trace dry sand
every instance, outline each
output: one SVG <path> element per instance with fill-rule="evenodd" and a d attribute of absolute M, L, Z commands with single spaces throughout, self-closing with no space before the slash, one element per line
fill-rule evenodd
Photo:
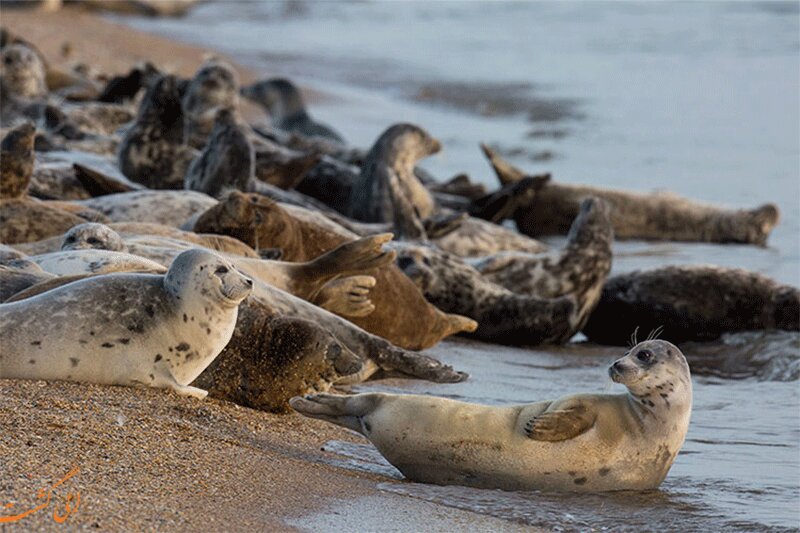
<path fill-rule="evenodd" d="M 423 528 L 429 531 L 517 530 L 517 526 L 495 519 L 379 491 L 375 487 L 388 478 L 329 466 L 320 447 L 328 439 L 351 440 L 360 438 L 345 430 L 294 414 L 278 416 L 211 399 L 200 401 L 157 390 L 51 382 L 0 380 L 0 516 L 12 516 L 47 503 L 47 490 L 71 472 L 75 473 L 54 490 L 49 505 L 14 523 L 0 526 L 0 530 L 19 531 L 77 529 L 103 530 L 294 531 L 293 523 L 306 530 L 407 531 Z M 182 75 L 191 75 L 210 51 L 177 43 L 114 24 L 94 14 L 71 8 L 51 13 L 3 8 L 0 22 L 12 32 L 34 43 L 54 65 L 67 65 L 60 51 L 66 41 L 72 48 L 71 58 L 112 74 L 122 73 L 144 58 Z M 68 495 L 80 495 L 78 507 L 61 525 L 53 517 L 65 516 Z M 238 68 L 243 80 L 253 79 L 253 72 Z"/>

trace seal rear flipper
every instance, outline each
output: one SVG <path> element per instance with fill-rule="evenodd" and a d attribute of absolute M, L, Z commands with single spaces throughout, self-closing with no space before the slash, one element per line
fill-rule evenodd
<path fill-rule="evenodd" d="M 501 185 L 507 185 L 522 180 L 526 175 L 524 172 L 509 163 L 502 158 L 498 152 L 491 148 L 486 143 L 481 143 L 481 148 L 491 165 Z"/>
<path fill-rule="evenodd" d="M 336 424 L 363 434 L 363 430 L 360 418 L 373 410 L 377 404 L 378 394 L 362 394 L 350 396 L 342 396 L 322 393 L 303 396 L 292 397 L 289 401 L 290 406 L 299 413 L 307 417 L 316 418 Z"/>
<path fill-rule="evenodd" d="M 75 172 L 75 177 L 92 197 L 96 197 L 144 189 L 144 187 L 135 187 L 130 184 L 124 183 L 98 171 L 78 163 L 74 163 L 73 168 Z"/>
<path fill-rule="evenodd" d="M 585 405 L 581 404 L 572 407 L 546 412 L 529 420 L 525 425 L 524 430 L 527 436 L 533 440 L 553 442 L 562 441 L 574 438 L 590 429 L 595 424 L 596 414 L 588 410 Z"/>
<path fill-rule="evenodd" d="M 495 223 L 499 223 L 514 216 L 518 208 L 529 206 L 534 198 L 537 191 L 543 187 L 550 179 L 550 173 L 536 176 L 527 176 L 515 182 L 503 186 L 500 190 L 473 201 L 469 208 L 469 215 Z"/>

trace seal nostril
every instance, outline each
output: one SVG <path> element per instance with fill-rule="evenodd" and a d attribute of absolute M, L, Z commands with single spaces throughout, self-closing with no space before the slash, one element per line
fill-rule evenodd
<path fill-rule="evenodd" d="M 253 281 L 251 279 L 247 278 L 246 280 L 246 284 L 250 287 L 254 286 L 253 285 Z"/>

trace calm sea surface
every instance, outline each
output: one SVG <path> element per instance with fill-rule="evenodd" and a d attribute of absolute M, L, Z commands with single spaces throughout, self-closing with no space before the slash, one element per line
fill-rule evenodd
<path fill-rule="evenodd" d="M 312 106 L 312 114 L 341 130 L 354 144 L 367 147 L 390 123 L 409 120 L 424 127 L 444 143 L 444 150 L 424 165 L 443 179 L 463 171 L 493 187 L 495 181 L 477 146 L 482 140 L 498 147 L 517 165 L 533 172 L 551 171 L 555 180 L 644 191 L 667 190 L 704 201 L 745 208 L 774 201 L 783 215 L 767 247 L 628 242 L 616 245 L 615 272 L 669 264 L 706 263 L 749 268 L 796 286 L 800 284 L 800 15 L 797 3 L 619 3 L 443 2 L 329 2 L 207 3 L 180 19 L 120 19 L 135 27 L 222 50 L 267 76 L 287 76 L 331 95 Z M 780 531 L 800 528 L 800 336 L 784 333 L 732 335 L 716 343 L 683 345 L 694 373 L 694 411 L 687 441 L 661 490 L 650 493 L 579 496 L 435 487 L 398 481 L 370 447 L 332 443 L 328 446 L 342 455 L 342 466 L 387 473 L 383 490 L 553 530 L 666 531 Z M 361 390 L 388 390 L 440 395 L 490 404 L 514 403 L 555 397 L 577 391 L 612 391 L 605 369 L 623 350 L 577 343 L 558 349 L 514 349 L 456 340 L 429 351 L 472 375 L 469 382 L 453 386 L 394 380 L 357 387 Z"/>

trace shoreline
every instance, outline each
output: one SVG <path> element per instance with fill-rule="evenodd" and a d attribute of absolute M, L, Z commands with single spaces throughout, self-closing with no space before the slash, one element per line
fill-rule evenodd
<path fill-rule="evenodd" d="M 54 514 L 67 517 L 63 525 L 78 530 L 193 529 L 299 531 L 328 526 L 345 531 L 365 530 L 379 517 L 381 525 L 401 531 L 422 524 L 432 531 L 459 531 L 479 527 L 498 530 L 520 530 L 521 526 L 507 521 L 379 490 L 377 484 L 394 479 L 330 465 L 336 454 L 320 450 L 327 440 L 365 442 L 350 431 L 294 414 L 274 415 L 211 398 L 200 401 L 160 390 L 69 383 L 0 379 L 0 420 L 5 421 L 0 441 L 0 505 L 9 506 L 2 516 L 14 516 L 42 505 L 38 492 L 64 482 L 54 490 L 48 506 L 13 523 L 0 524 L 0 530 L 48 531 L 55 527 Z M 3 8 L 3 26 L 37 46 L 51 64 L 63 67 L 79 61 L 110 75 L 123 73 L 145 58 L 180 75 L 191 76 L 207 55 L 216 55 L 234 64 L 243 83 L 256 79 L 256 74 L 225 54 L 142 32 L 108 20 L 99 14 L 68 6 L 56 12 Z M 69 514 L 67 497 L 77 493 L 81 494 L 78 507 Z M 261 110 L 252 105 L 244 114 L 264 118 Z M 61 53 L 65 42 L 72 49 L 67 59 Z M 311 90 L 312 98 L 325 95 Z"/>

